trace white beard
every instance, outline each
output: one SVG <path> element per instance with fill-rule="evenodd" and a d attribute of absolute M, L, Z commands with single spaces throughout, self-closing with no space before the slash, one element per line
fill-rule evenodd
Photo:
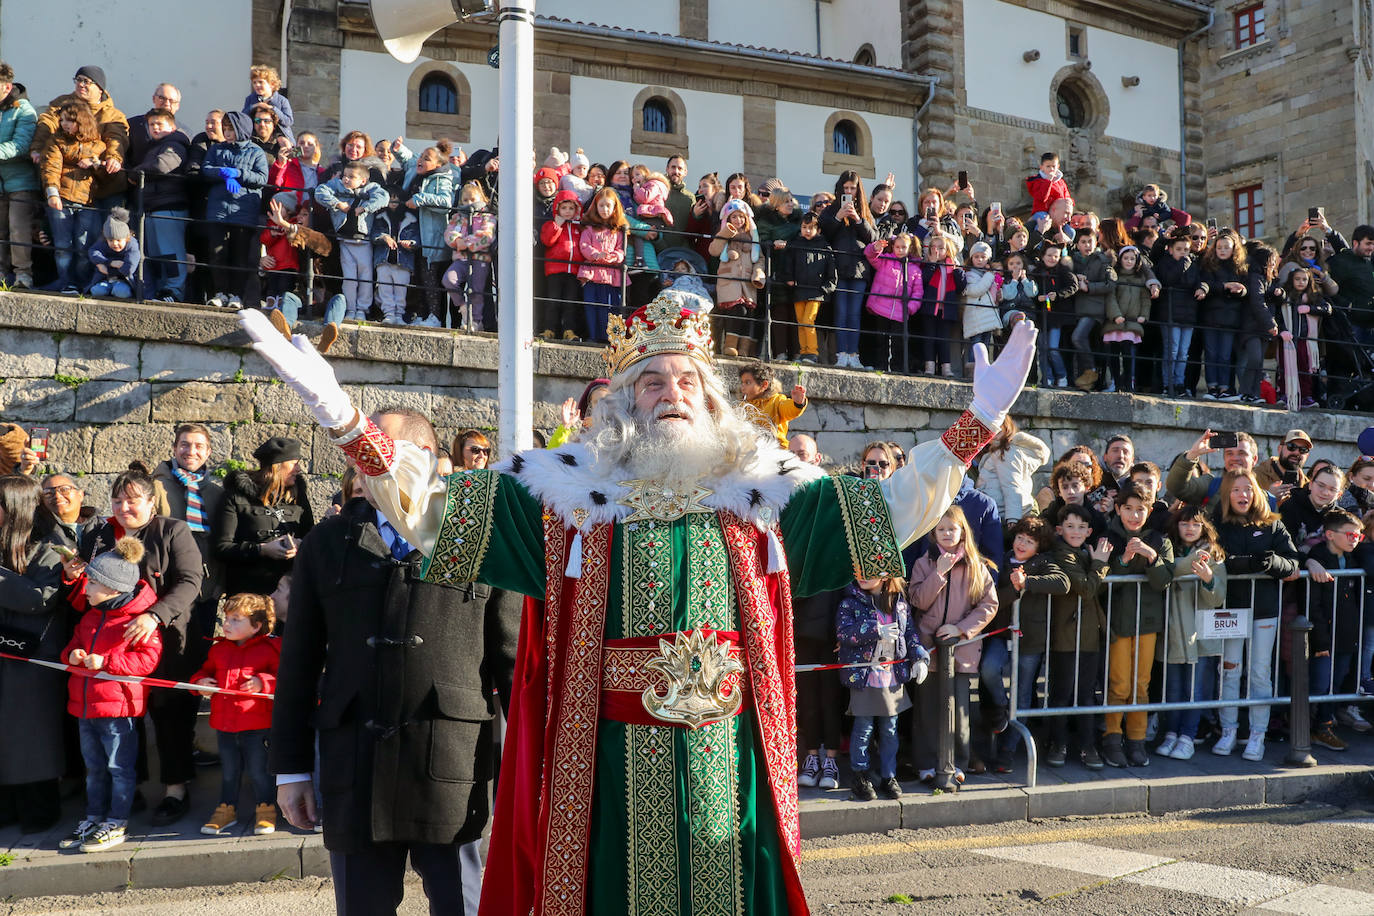
<path fill-rule="evenodd" d="M 636 415 L 637 435 L 629 455 L 623 463 L 626 472 L 636 479 L 660 482 L 675 490 L 688 489 L 707 477 L 718 476 L 726 471 L 724 454 L 726 449 L 714 420 L 708 411 L 702 410 L 691 421 L 671 420 L 658 420 Z"/>

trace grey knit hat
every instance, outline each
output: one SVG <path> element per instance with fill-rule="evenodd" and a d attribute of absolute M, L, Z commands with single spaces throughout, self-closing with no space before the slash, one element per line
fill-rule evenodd
<path fill-rule="evenodd" d="M 138 563 L 142 560 L 144 553 L 143 544 L 135 538 L 126 536 L 117 541 L 114 548 L 98 555 L 90 561 L 85 570 L 87 577 L 122 594 L 131 593 L 137 588 L 141 577 Z"/>
<path fill-rule="evenodd" d="M 114 241 L 130 239 L 131 234 L 128 222 L 130 216 L 128 210 L 120 207 L 112 208 L 103 228 L 103 235 L 105 239 Z"/>

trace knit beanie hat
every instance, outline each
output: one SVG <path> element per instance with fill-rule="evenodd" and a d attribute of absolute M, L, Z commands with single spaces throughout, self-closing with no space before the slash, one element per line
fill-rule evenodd
<path fill-rule="evenodd" d="M 138 564 L 144 557 L 144 545 L 136 538 L 127 536 L 119 539 L 112 550 L 97 555 L 86 567 L 86 575 L 91 579 L 122 594 L 133 592 L 137 588 L 140 578 L 140 572 Z"/>
<path fill-rule="evenodd" d="M 292 215 L 297 212 L 299 205 L 299 198 L 296 192 L 290 191 L 281 191 L 272 196 L 271 200 L 279 205 L 285 214 Z"/>
<path fill-rule="evenodd" d="M 120 207 L 112 208 L 103 228 L 103 235 L 106 240 L 116 241 L 129 239 L 131 234 L 128 222 L 130 216 L 128 210 Z"/>
<path fill-rule="evenodd" d="M 764 181 L 758 188 L 758 193 L 762 196 L 771 198 L 775 192 L 786 192 L 788 190 L 780 179 L 775 176 Z"/>
<path fill-rule="evenodd" d="M 97 85 L 102 92 L 106 89 L 106 77 L 102 68 L 94 65 L 86 65 L 78 69 L 73 77 L 84 77 Z"/>
<path fill-rule="evenodd" d="M 578 148 L 571 158 L 571 161 L 574 166 L 590 167 L 590 161 L 581 148 Z"/>
<path fill-rule="evenodd" d="M 980 240 L 972 245 L 970 249 L 970 255 L 975 255 L 981 252 L 989 257 L 993 255 L 993 249 L 988 243 Z"/>
<path fill-rule="evenodd" d="M 541 180 L 548 179 L 554 182 L 556 187 L 561 177 L 557 171 L 553 168 L 547 167 L 543 167 L 536 171 L 534 179 L 536 184 Z"/>
<path fill-rule="evenodd" d="M 17 467 L 22 456 L 23 451 L 28 445 L 29 437 L 26 431 L 18 424 L 0 424 L 0 475 L 7 475 L 13 473 Z"/>

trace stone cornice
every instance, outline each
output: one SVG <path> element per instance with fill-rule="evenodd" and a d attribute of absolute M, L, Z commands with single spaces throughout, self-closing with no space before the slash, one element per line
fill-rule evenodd
<path fill-rule="evenodd" d="M 1004 2 L 1043 12 L 1094 27 L 1147 40 L 1175 42 L 1206 23 L 1206 16 L 1203 12 L 1160 0 L 1001 0 Z"/>
<path fill-rule="evenodd" d="M 1063 127 L 1050 123 L 968 106 L 956 106 L 954 112 L 957 117 L 972 119 L 1033 131 L 1059 134 L 1065 132 Z M 1104 135 L 1104 141 L 1123 149 L 1128 149 L 1150 155 L 1173 159 L 1179 155 L 1177 150 L 1151 145 L 1109 135 Z"/>

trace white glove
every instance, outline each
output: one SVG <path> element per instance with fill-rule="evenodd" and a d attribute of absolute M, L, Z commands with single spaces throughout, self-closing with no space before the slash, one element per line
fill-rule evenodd
<path fill-rule="evenodd" d="M 238 312 L 240 324 L 252 341 L 253 348 L 268 362 L 286 385 L 296 392 L 316 420 L 325 428 L 339 428 L 354 422 L 358 413 L 337 381 L 333 369 L 304 336 L 296 335 L 290 343 L 274 328 L 264 313 L 255 309 L 243 309 Z"/>
<path fill-rule="evenodd" d="M 893 640 L 897 639 L 900 634 L 900 628 L 898 623 L 892 622 L 893 623 L 878 624 L 877 629 L 880 638 Z"/>
<path fill-rule="evenodd" d="M 997 431 L 1023 388 L 1035 354 L 1035 344 L 1038 331 L 1031 321 L 1021 321 L 1015 325 L 1003 350 L 995 362 L 988 363 L 986 346 L 975 343 L 973 354 L 975 364 L 973 385 L 974 397 L 969 411 L 991 430 Z"/>
<path fill-rule="evenodd" d="M 910 679 L 919 685 L 925 681 L 929 672 L 929 664 L 927 660 L 923 658 L 910 663 Z"/>

